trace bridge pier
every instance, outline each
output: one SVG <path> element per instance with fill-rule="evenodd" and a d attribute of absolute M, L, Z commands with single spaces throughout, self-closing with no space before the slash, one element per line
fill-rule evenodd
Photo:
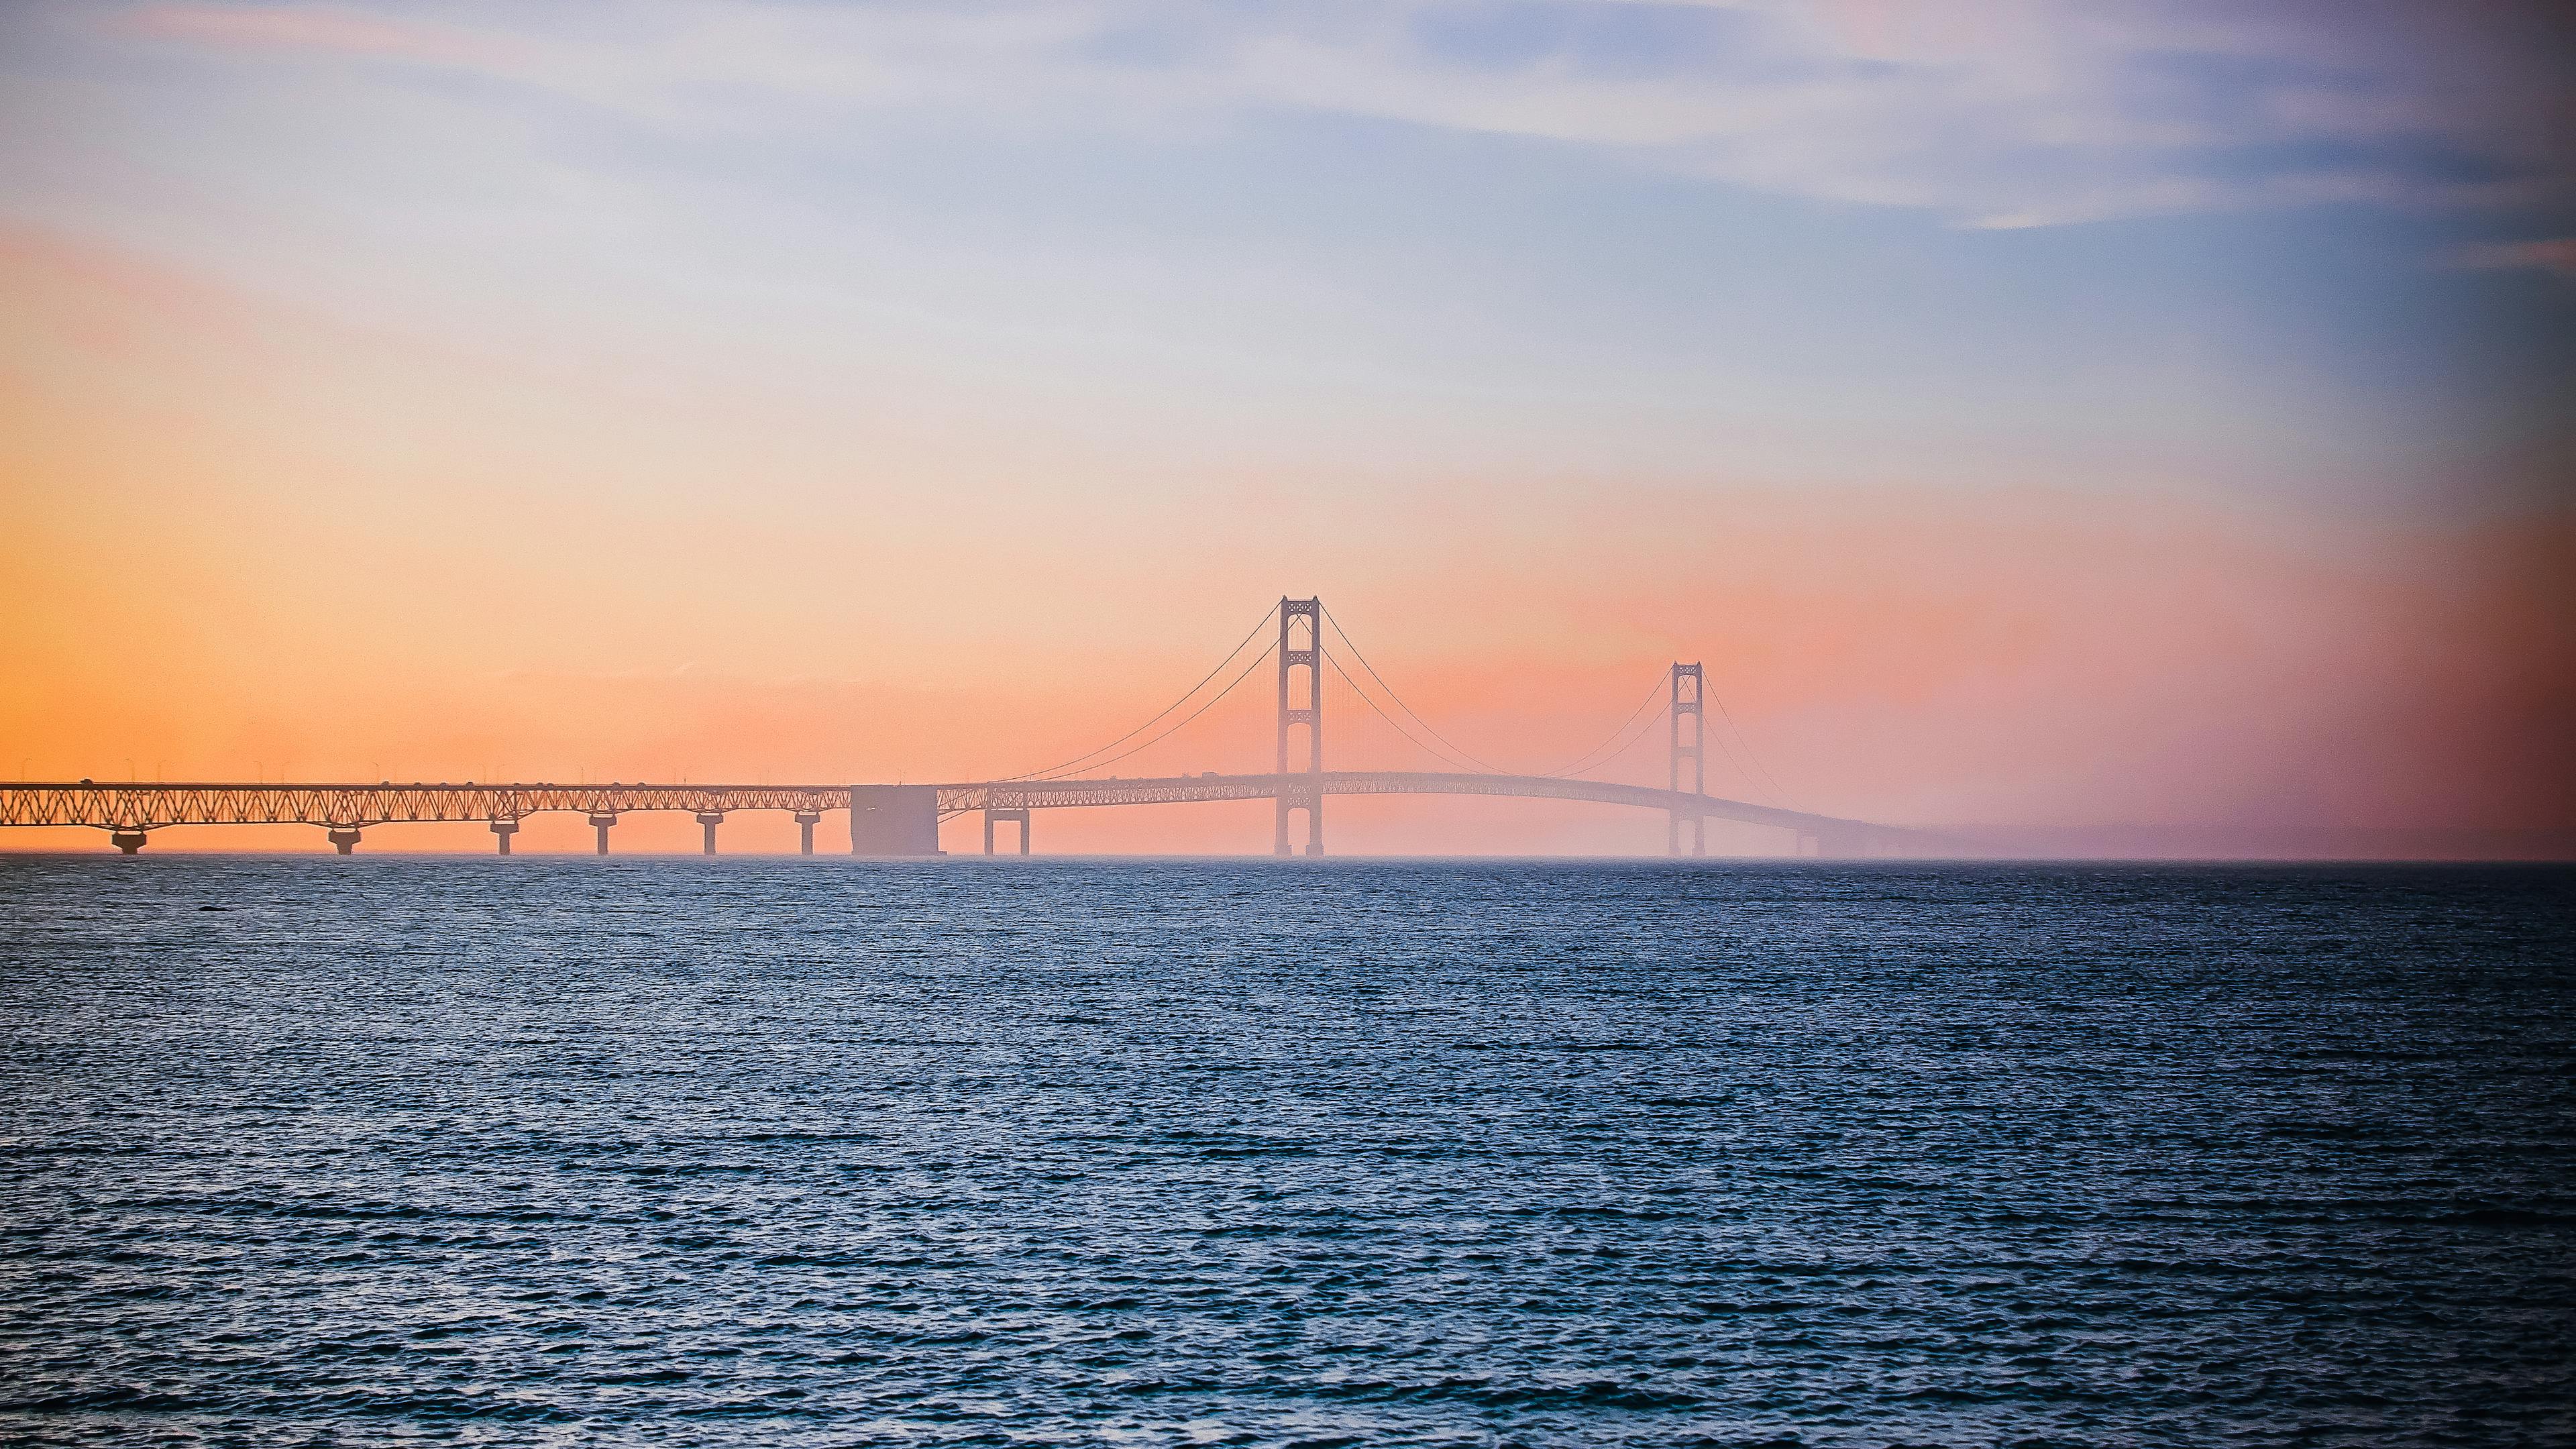
<path fill-rule="evenodd" d="M 852 787 L 852 854 L 864 856 L 936 856 L 941 854 L 938 838 L 938 790 L 936 786 L 860 785 Z"/>
<path fill-rule="evenodd" d="M 1687 854 L 1694 857 L 1706 857 L 1706 831 L 1707 821 L 1704 815 L 1685 815 L 1681 810 L 1668 811 L 1668 855 L 1678 857 L 1685 854 L 1681 841 L 1684 825 L 1689 826 L 1690 846 Z"/>
<path fill-rule="evenodd" d="M 340 855 L 351 855 L 360 839 L 360 831 L 355 828 L 333 828 L 328 831 L 327 838 Z"/>
<path fill-rule="evenodd" d="M 1321 822 L 1320 790 L 1312 792 L 1282 793 L 1277 799 L 1275 809 L 1274 853 L 1281 858 L 1296 854 L 1291 843 L 1290 816 L 1301 810 L 1306 816 L 1306 844 L 1304 853 L 1309 856 L 1321 856 L 1323 848 L 1323 835 Z"/>
<path fill-rule="evenodd" d="M 704 854 L 708 856 L 717 855 L 717 827 L 723 822 L 724 812 L 703 811 L 696 814 L 696 818 L 703 828 L 704 836 Z"/>
<path fill-rule="evenodd" d="M 490 828 L 496 837 L 499 856 L 509 856 L 512 851 L 512 838 L 520 827 L 515 820 L 495 820 L 490 823 Z"/>
<path fill-rule="evenodd" d="M 111 842 L 122 854 L 130 856 L 137 855 L 146 842 L 146 832 L 140 829 L 128 830 L 119 829 L 111 832 Z"/>
<path fill-rule="evenodd" d="M 814 853 L 814 828 L 822 819 L 820 812 L 806 811 L 797 811 L 793 818 L 800 827 L 801 835 L 800 854 L 811 857 Z"/>
<path fill-rule="evenodd" d="M 1016 822 L 1019 827 L 1019 855 L 1026 856 L 1031 855 L 1031 813 L 1026 809 L 1005 809 L 987 808 L 983 813 L 983 854 L 989 857 L 995 854 L 995 826 L 997 822 Z"/>
<path fill-rule="evenodd" d="M 618 817 L 614 812 L 602 813 L 589 814 L 589 822 L 597 831 L 597 855 L 604 857 L 609 854 L 609 831 L 617 822 Z"/>

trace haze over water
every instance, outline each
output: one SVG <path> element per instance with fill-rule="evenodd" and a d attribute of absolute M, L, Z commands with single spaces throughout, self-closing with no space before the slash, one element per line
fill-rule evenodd
<path fill-rule="evenodd" d="M 1819 1444 L 2545 1443 L 2575 1436 L 2576 875 L 2563 868 L 1116 862 L 15 858 L 0 871 L 0 1438 L 30 1442 Z"/>

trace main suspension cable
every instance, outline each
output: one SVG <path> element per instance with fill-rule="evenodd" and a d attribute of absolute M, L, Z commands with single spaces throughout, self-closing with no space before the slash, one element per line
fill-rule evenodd
<path fill-rule="evenodd" d="M 1228 666 L 1277 613 L 1278 606 L 1275 602 L 1243 640 L 1208 673 L 1181 696 L 1138 726 L 1104 745 L 1058 765 L 1004 778 L 1006 782 L 1032 781 L 1053 778 L 1084 768 L 1090 768 L 1110 761 L 1095 761 L 1092 757 L 1104 754 L 1140 734 L 1184 704 Z"/>
<path fill-rule="evenodd" d="M 1098 769 L 1116 763 L 1161 742 L 1188 725 L 1226 697 L 1276 652 L 1277 644 L 1275 638 L 1261 653 L 1220 690 L 1187 716 L 1175 722 L 1160 733 L 1118 754 L 1094 761 L 1084 768 Z"/>
<path fill-rule="evenodd" d="M 1709 700 L 1717 704 L 1723 721 L 1743 747 L 1744 754 L 1753 764 L 1773 793 L 1776 801 L 1784 807 L 1795 808 L 1793 798 L 1780 786 L 1754 752 L 1749 740 L 1731 718 L 1720 697 L 1709 693 Z"/>
<path fill-rule="evenodd" d="M 1330 652 L 1321 648 L 1317 650 L 1351 688 L 1353 693 L 1391 726 L 1409 743 L 1431 755 L 1436 762 L 1453 765 L 1461 763 L 1458 759 L 1447 756 L 1433 746 L 1425 744 L 1375 702 Z"/>
<path fill-rule="evenodd" d="M 1564 778 L 1603 764 L 1625 750 L 1625 745 L 1596 761 L 1594 756 L 1621 739 L 1669 680 L 1660 674 L 1640 702 L 1623 721 L 1598 744 L 1575 759 L 1573 763 L 1547 774 L 1546 778 Z"/>
<path fill-rule="evenodd" d="M 1670 707 L 1668 702 L 1652 715 L 1645 718 L 1637 729 L 1613 751 L 1586 768 L 1597 769 L 1605 767 L 1622 757 L 1650 735 L 1655 724 L 1669 717 Z"/>
<path fill-rule="evenodd" d="M 1504 773 L 1456 746 L 1425 720 L 1391 688 L 1370 663 L 1328 608 L 1323 608 L 1324 617 L 1367 672 L 1399 707 L 1433 737 L 1445 745 L 1453 756 L 1470 763 L 1475 770 L 1484 773 Z M 1354 690 L 1360 687 L 1353 681 Z"/>

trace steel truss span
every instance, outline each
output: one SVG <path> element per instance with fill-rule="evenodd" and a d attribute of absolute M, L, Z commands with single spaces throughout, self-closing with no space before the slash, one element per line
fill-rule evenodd
<path fill-rule="evenodd" d="M 636 811 L 682 811 L 707 819 L 738 811 L 775 810 L 806 817 L 851 809 L 855 787 L 845 785 L 473 784 L 74 784 L 0 784 L 0 826 L 89 826 L 128 836 L 177 825 L 308 824 L 344 833 L 383 824 L 453 822 L 513 825 L 530 815 L 554 812 L 586 815 L 594 824 Z M 1861 854 L 1901 845 L 1909 831 L 1669 789 L 1543 776 L 1399 771 L 1327 771 L 931 784 L 939 815 L 1071 808 L 1368 795 L 1456 795 L 1581 801 L 1654 810 L 1698 820 L 1724 819 L 1796 831 L 1827 854 Z"/>
<path fill-rule="evenodd" d="M 722 786 L 499 784 L 93 784 L 0 784 L 0 826 L 92 826 L 127 832 L 175 825 L 296 823 L 347 829 L 391 823 L 516 821 L 533 814 L 564 811 L 605 817 L 634 811 L 669 810 L 711 814 L 763 809 L 810 813 L 850 807 L 849 786 Z"/>

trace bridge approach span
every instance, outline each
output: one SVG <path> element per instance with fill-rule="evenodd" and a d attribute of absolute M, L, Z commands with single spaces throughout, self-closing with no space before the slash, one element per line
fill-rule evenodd
<path fill-rule="evenodd" d="M 598 828 L 604 854 L 608 827 L 624 814 L 641 811 L 689 811 L 707 826 L 710 852 L 715 824 L 732 811 L 771 810 L 793 813 L 811 852 L 813 827 L 824 813 L 883 803 L 924 816 L 899 837 L 918 843 L 918 852 L 870 850 L 853 838 L 861 853 L 927 853 L 935 848 L 935 820 L 978 810 L 1002 814 L 1050 809 L 1274 799 L 1300 795 L 1447 795 L 1574 800 L 1653 810 L 1690 819 L 1724 819 L 1790 830 L 1822 854 L 1869 854 L 1903 846 L 1908 833 L 1872 824 L 1668 789 L 1558 777 L 1403 771 L 1329 771 L 946 783 L 916 786 L 477 783 L 37 783 L 0 785 L 0 826 L 85 826 L 109 830 L 122 848 L 139 849 L 146 831 L 181 825 L 303 824 L 324 827 L 345 851 L 363 828 L 393 823 L 488 822 L 506 848 L 521 819 L 549 811 L 583 814 Z"/>

